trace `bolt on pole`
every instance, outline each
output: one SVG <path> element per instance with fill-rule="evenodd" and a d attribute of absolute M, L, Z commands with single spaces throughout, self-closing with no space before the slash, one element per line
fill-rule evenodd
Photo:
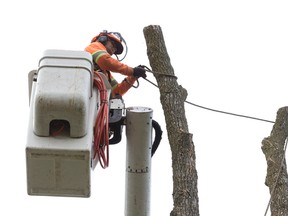
<path fill-rule="evenodd" d="M 151 160 L 152 138 L 152 114 L 153 112 L 151 108 L 141 107 L 131 107 L 127 108 L 126 117 L 126 135 L 127 139 L 126 154 L 126 165 L 125 200 L 125 216 L 150 216 L 150 195 L 151 173 Z"/>

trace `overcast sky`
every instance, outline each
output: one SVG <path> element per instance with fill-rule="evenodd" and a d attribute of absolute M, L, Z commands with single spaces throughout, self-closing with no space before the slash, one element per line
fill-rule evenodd
<path fill-rule="evenodd" d="M 72 198 L 31 196 L 27 195 L 25 151 L 29 109 L 27 73 L 36 68 L 43 52 L 48 49 L 83 50 L 94 36 L 104 29 L 121 32 L 127 42 L 129 51 L 123 62 L 133 67 L 142 64 L 149 66 L 143 32 L 143 28 L 149 25 L 161 25 L 171 63 L 178 78 L 178 83 L 188 90 L 188 101 L 215 109 L 262 118 L 274 121 L 279 108 L 287 105 L 288 37 L 288 1 L 243 0 L 239 1 L 150 1 L 113 1 L 78 1 L 54 0 L 46 1 L 16 0 L 0 2 L 1 38 L 0 42 L 2 71 L 1 87 L 2 139 L 1 169 L 2 201 L 0 215 L 14 215 L 19 212 L 24 215 L 91 215 L 124 215 L 125 163 L 125 133 L 121 143 L 110 148 L 110 166 L 104 170 L 99 166 L 92 173 L 92 193 L 90 198 Z M 186 104 L 186 116 L 195 146 L 199 196 L 200 214 L 204 216 L 219 215 L 223 216 L 264 215 L 269 199 L 269 190 L 265 185 L 266 161 L 261 149 L 261 139 L 270 135 L 273 124 L 211 112 Z M 168 215 L 173 208 L 171 155 L 158 89 L 144 80 L 140 80 L 139 89 L 132 89 L 124 98 L 125 106 L 145 106 L 153 109 L 153 118 L 162 126 L 163 138 L 158 149 L 152 160 L 151 203 L 151 216 Z M 148 79 L 156 83 L 152 75 L 148 74 Z M 117 76 L 120 81 L 124 78 Z"/>

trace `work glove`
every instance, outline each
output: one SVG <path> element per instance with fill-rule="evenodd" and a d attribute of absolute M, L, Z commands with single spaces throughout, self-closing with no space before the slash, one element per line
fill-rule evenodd
<path fill-rule="evenodd" d="M 146 78 L 147 77 L 146 72 L 146 71 L 143 67 L 139 66 L 138 66 L 134 68 L 133 71 L 133 76 L 137 78 L 142 77 L 142 78 Z"/>

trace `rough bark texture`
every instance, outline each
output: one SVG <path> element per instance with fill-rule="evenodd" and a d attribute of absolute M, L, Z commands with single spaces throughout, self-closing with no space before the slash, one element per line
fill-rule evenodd
<path fill-rule="evenodd" d="M 194 143 L 193 145 L 192 134 L 189 133 L 185 112 L 184 105 L 187 95 L 187 91 L 179 85 L 178 85 L 176 76 L 174 76 L 174 71 L 171 65 L 169 56 L 168 56 L 161 28 L 160 26 L 152 25 L 144 28 L 144 34 L 147 46 L 147 54 L 153 71 L 157 73 L 154 74 L 160 91 L 160 98 L 165 118 L 168 137 L 172 154 L 173 182 L 173 197 L 174 207 L 170 215 L 173 216 L 195 216 L 199 215 L 199 207 L 197 182 L 198 178 L 196 169 Z"/>
<path fill-rule="evenodd" d="M 283 107 L 278 110 L 277 115 L 276 121 L 269 137 L 263 139 L 262 144 L 262 150 L 265 155 L 267 163 L 267 172 L 265 184 L 269 187 L 270 192 L 271 196 L 271 203 L 270 208 L 272 216 L 288 216 L 288 183 L 287 168 L 286 164 L 284 146 L 285 148 L 285 141 L 288 135 L 288 107 Z M 276 188 L 275 186 L 276 180 L 277 181 Z"/>

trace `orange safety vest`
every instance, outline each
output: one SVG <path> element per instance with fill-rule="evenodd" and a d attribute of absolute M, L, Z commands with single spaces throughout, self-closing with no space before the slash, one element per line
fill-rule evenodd
<path fill-rule="evenodd" d="M 105 46 L 101 43 L 96 41 L 92 43 L 85 48 L 85 51 L 90 52 L 88 53 L 92 54 L 93 60 L 94 65 L 95 63 L 95 68 L 93 69 L 100 69 L 105 74 L 111 85 L 112 89 L 112 97 L 118 94 L 122 96 L 123 95 L 130 89 L 132 85 L 136 80 L 136 79 L 138 79 L 133 76 L 133 68 L 128 66 L 129 65 L 124 64 L 113 58 L 111 56 L 107 51 Z M 122 74 L 128 76 L 120 83 L 118 83 L 115 79 L 110 72 L 110 71 Z"/>

